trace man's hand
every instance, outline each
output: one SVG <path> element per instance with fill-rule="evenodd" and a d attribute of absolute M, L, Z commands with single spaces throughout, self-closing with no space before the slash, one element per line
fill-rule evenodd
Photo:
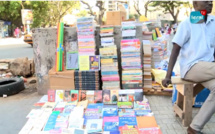
<path fill-rule="evenodd" d="M 166 79 L 162 80 L 162 84 L 164 87 L 168 87 L 169 84 L 171 84 L 171 79 L 169 78 L 164 78 Z"/>

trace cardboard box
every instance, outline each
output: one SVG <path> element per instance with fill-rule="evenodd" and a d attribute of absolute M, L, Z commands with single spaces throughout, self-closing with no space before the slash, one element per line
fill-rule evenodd
<path fill-rule="evenodd" d="M 74 78 L 74 72 L 76 71 L 72 70 L 65 70 L 61 72 L 57 72 L 56 73 L 55 68 L 52 68 L 49 72 L 49 86 L 50 84 L 49 88 L 51 89 L 58 90 L 56 89 L 66 90 L 70 90 L 75 89 Z"/>
<path fill-rule="evenodd" d="M 106 13 L 106 25 L 121 25 L 121 22 L 125 20 L 126 20 L 126 12 L 122 11 L 109 11 L 107 12 Z"/>

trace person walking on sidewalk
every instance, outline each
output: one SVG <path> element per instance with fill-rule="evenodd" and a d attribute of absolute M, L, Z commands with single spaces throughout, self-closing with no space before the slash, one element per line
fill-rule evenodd
<path fill-rule="evenodd" d="M 19 35 L 20 31 L 18 27 L 15 29 L 15 32 L 16 38 L 19 38 Z"/>
<path fill-rule="evenodd" d="M 198 113 L 194 118 L 191 124 L 187 130 L 188 134 L 201 134 L 201 131 L 205 125 L 210 119 L 215 112 L 215 64 L 214 60 L 215 40 L 215 16 L 207 15 L 212 12 L 213 1 L 194 1 L 193 4 L 195 11 L 207 10 L 207 14 L 203 23 L 197 24 L 192 24 L 188 18 L 179 24 L 177 31 L 172 41 L 173 43 L 173 47 L 172 52 L 170 58 L 168 69 L 166 77 L 162 82 L 163 86 L 167 87 L 171 82 L 171 74 L 180 51 L 180 68 L 181 78 L 185 80 L 200 83 L 206 88 L 210 89 L 211 92 Z"/>

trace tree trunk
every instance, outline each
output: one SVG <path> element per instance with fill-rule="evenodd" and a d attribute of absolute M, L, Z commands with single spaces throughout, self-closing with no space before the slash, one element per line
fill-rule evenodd
<path fill-rule="evenodd" d="M 148 8 L 146 6 L 145 9 L 145 17 L 147 17 Z"/>

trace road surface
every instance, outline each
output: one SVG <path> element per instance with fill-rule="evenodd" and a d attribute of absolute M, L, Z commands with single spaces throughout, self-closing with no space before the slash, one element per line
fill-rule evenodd
<path fill-rule="evenodd" d="M 32 59 L 33 57 L 33 49 L 30 44 L 24 43 L 22 38 L 18 39 L 12 38 L 8 38 L 6 39 L 0 39 L 0 59 L 12 59 L 16 58 L 27 57 Z"/>

